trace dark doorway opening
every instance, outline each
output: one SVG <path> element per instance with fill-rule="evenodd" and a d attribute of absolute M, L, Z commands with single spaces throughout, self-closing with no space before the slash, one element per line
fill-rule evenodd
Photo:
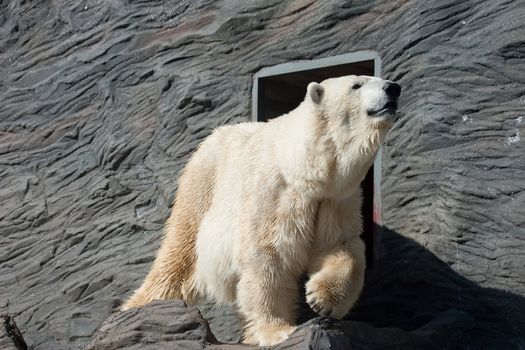
<path fill-rule="evenodd" d="M 376 76 L 380 75 L 380 60 L 375 52 L 367 51 L 361 51 L 354 53 L 311 61 L 288 63 L 263 69 L 257 73 L 254 79 L 253 100 L 253 119 L 257 121 L 266 121 L 291 111 L 304 100 L 307 85 L 311 82 L 319 82 L 328 78 L 349 75 L 365 75 Z M 374 164 L 368 172 L 361 186 L 363 193 L 362 213 L 363 221 L 363 232 L 362 237 L 366 246 L 367 269 L 372 269 L 378 253 L 379 243 L 379 227 L 381 223 L 380 182 L 380 153 Z"/>

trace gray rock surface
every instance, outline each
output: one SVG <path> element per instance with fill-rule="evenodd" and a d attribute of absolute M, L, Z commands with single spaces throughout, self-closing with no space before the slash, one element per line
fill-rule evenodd
<path fill-rule="evenodd" d="M 132 309 L 122 312 L 116 313 L 108 318 L 101 327 L 88 345 L 84 350 L 136 349 L 204 349 L 207 344 L 216 342 L 210 331 L 207 323 L 196 308 L 188 307 L 181 301 L 170 301 L 168 302 L 154 302 L 145 307 Z"/>
<path fill-rule="evenodd" d="M 182 301 L 157 301 L 142 307 L 117 313 L 109 317 L 95 335 L 88 345 L 84 350 L 149 349 L 249 349 L 255 347 L 244 345 L 219 343 L 211 332 L 206 321 L 195 307 L 186 307 Z M 304 349 L 321 350 L 333 348 L 372 349 L 402 349 L 433 348 L 434 343 L 430 341 L 429 336 L 433 334 L 431 330 L 423 335 L 406 332 L 399 329 L 379 329 L 361 322 L 351 321 L 336 322 L 328 319 L 316 318 L 303 324 L 283 343 L 270 348 L 277 350 L 294 349 Z"/>
<path fill-rule="evenodd" d="M 141 283 L 159 246 L 163 225 L 176 189 L 177 174 L 194 148 L 214 127 L 249 120 L 252 75 L 264 67 L 295 60 L 314 59 L 370 48 L 381 55 L 384 76 L 403 85 L 400 120 L 390 134 L 383 150 L 383 215 L 386 228 L 382 244 L 382 258 L 366 285 L 363 298 L 349 318 L 363 327 L 342 332 L 355 348 L 395 338 L 396 331 L 443 341 L 442 348 L 519 349 L 525 347 L 525 158 L 522 139 L 525 130 L 525 4 L 522 1 L 156 1 L 127 2 L 122 0 L 0 1 L 0 311 L 13 315 L 29 347 L 36 349 L 82 349 L 126 296 Z M 236 341 L 239 336 L 238 322 L 232 326 L 222 316 L 225 311 L 233 321 L 233 311 L 206 306 L 202 308 L 219 340 Z M 393 329 L 390 339 L 383 329 Z"/>
<path fill-rule="evenodd" d="M 5 350 L 27 350 L 27 345 L 20 331 L 17 326 L 16 323 L 11 315 L 1 314 L 0 317 L 0 321 L 2 324 L 0 328 L 0 349 Z"/>

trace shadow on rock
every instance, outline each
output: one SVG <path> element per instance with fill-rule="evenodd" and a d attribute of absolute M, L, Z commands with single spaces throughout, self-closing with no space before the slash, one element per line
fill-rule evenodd
<path fill-rule="evenodd" d="M 346 319 L 362 322 L 377 328 L 393 328 L 429 339 L 435 347 L 443 349 L 525 349 L 525 297 L 500 290 L 482 287 L 468 280 L 457 273 L 448 265 L 431 252 L 416 242 L 393 231 L 383 228 L 381 240 L 381 255 L 377 268 L 367 282 L 359 303 Z"/>

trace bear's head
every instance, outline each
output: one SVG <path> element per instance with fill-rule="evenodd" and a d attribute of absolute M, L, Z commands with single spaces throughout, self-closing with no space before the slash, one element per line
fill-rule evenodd
<path fill-rule="evenodd" d="M 344 76 L 325 80 L 319 84 L 314 82 L 308 84 L 307 97 L 318 111 L 318 115 L 326 118 L 331 127 L 337 129 L 341 132 L 358 129 L 364 132 L 376 129 L 388 129 L 395 120 L 398 99 L 402 88 L 396 83 L 375 77 L 365 76 Z"/>
<path fill-rule="evenodd" d="M 371 165 L 378 150 L 387 132 L 395 121 L 398 98 L 402 88 L 396 83 L 378 78 L 366 76 L 345 76 L 325 80 L 319 83 L 309 83 L 304 104 L 312 113 L 308 114 L 314 116 L 315 134 L 314 140 L 317 140 L 316 156 L 312 157 L 311 169 L 320 169 L 318 173 L 327 175 L 326 181 L 328 185 L 325 189 L 323 194 L 329 197 L 346 196 L 356 190 Z"/>

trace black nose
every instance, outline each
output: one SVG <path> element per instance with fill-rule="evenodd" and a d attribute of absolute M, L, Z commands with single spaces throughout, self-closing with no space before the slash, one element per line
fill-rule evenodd
<path fill-rule="evenodd" d="M 392 82 L 386 82 L 383 88 L 389 96 L 394 97 L 396 98 L 400 96 L 401 90 L 401 88 L 399 84 Z"/>

